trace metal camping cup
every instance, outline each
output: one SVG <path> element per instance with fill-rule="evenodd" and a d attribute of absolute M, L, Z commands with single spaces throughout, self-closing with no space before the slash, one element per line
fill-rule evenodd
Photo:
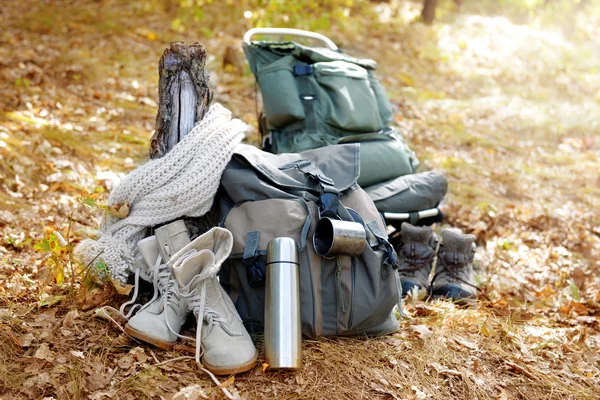
<path fill-rule="evenodd" d="M 270 368 L 286 368 L 295 369 L 301 367 L 301 330 L 300 307 L 300 289 L 298 255 L 297 246 L 293 239 L 286 237 L 277 237 L 268 244 L 267 253 L 265 299 L 265 315 L 264 338 L 265 359 Z"/>
<path fill-rule="evenodd" d="M 366 233 L 364 227 L 359 223 L 339 220 L 326 217 L 322 217 L 318 223 L 313 238 L 313 243 L 316 253 L 323 257 L 331 258 L 338 255 L 357 256 L 363 252 L 366 241 Z"/>

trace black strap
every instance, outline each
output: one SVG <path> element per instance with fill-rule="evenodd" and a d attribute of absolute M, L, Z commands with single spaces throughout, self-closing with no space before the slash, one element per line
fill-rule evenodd
<path fill-rule="evenodd" d="M 300 94 L 300 98 L 303 103 L 305 112 L 305 125 L 307 133 L 312 133 L 316 132 L 316 119 L 314 113 L 314 102 L 316 98 L 316 94 L 313 92 L 309 78 L 314 72 L 314 66 L 302 63 L 299 63 L 294 66 L 294 74 L 297 78 Z"/>
<path fill-rule="evenodd" d="M 410 222 L 412 225 L 416 225 L 416 224 L 419 220 L 419 212 L 417 211 L 415 212 L 410 212 L 409 214 Z"/>
<path fill-rule="evenodd" d="M 387 253 L 387 262 L 395 269 L 399 269 L 399 263 L 395 252 L 392 246 L 386 238 L 376 222 L 377 221 L 372 221 L 366 224 L 370 230 L 377 239 L 380 245 L 384 247 Z"/>
<path fill-rule="evenodd" d="M 319 206 L 320 208 L 320 217 L 322 218 L 326 217 L 336 219 L 341 219 L 338 210 L 340 201 L 339 198 L 339 194 L 326 192 L 320 196 Z"/>
<path fill-rule="evenodd" d="M 242 261 L 246 268 L 246 275 L 248 283 L 252 287 L 256 287 L 264 285 L 265 279 L 265 275 L 258 262 L 258 249 L 260 234 L 258 231 L 247 232 L 246 241 Z"/>
<path fill-rule="evenodd" d="M 259 128 L 259 132 L 261 136 L 261 145 L 262 147 L 263 139 L 263 133 L 260 128 L 261 120 L 260 121 L 260 116 L 258 102 L 258 78 L 255 78 L 254 89 L 254 94 L 255 110 L 257 121 L 258 126 Z"/>

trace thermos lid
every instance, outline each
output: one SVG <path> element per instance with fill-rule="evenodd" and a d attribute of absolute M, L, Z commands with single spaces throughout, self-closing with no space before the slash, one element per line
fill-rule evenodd
<path fill-rule="evenodd" d="M 298 264 L 298 253 L 296 243 L 293 238 L 285 237 L 279 237 L 274 239 L 268 244 L 267 253 L 267 263 L 282 262 L 288 262 Z"/>

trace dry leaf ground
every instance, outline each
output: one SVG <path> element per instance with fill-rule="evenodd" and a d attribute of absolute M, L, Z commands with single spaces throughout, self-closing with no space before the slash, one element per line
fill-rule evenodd
<path fill-rule="evenodd" d="M 341 28 L 334 24 L 330 34 L 347 52 L 374 58 L 380 63 L 379 75 L 396 109 L 395 120 L 419 155 L 424 169 L 439 168 L 449 177 L 450 189 L 446 205 L 447 223 L 477 235 L 479 281 L 485 289 L 477 306 L 461 309 L 448 302 L 408 301 L 401 329 L 390 337 L 304 341 L 304 367 L 298 373 L 264 371 L 260 366 L 228 383 L 228 389 L 244 398 L 377 399 L 589 399 L 600 398 L 600 290 L 600 9 L 589 1 L 577 12 L 563 15 L 555 8 L 553 25 L 548 24 L 548 13 L 503 17 L 495 13 L 493 2 L 464 2 L 461 12 L 448 12 L 432 27 L 406 23 L 418 10 L 418 3 L 396 1 L 372 6 L 372 19 Z M 0 7 L 0 348 L 0 398 L 26 398 L 168 398 L 185 388 L 176 398 L 217 398 L 220 392 L 190 359 L 168 361 L 188 354 L 185 344 L 168 353 L 134 341 L 94 313 L 95 306 L 123 301 L 109 289 L 78 284 L 83 277 L 59 276 L 48 254 L 34 252 L 33 244 L 57 230 L 73 244 L 96 230 L 99 214 L 79 204 L 80 192 L 109 191 L 117 178 L 145 160 L 156 108 L 157 59 L 170 40 L 200 41 L 208 47 L 216 98 L 255 127 L 253 77 L 221 66 L 226 45 L 237 46 L 250 21 L 212 16 L 180 33 L 170 29 L 177 8 L 158 1 L 10 1 Z M 70 263 L 68 247 L 50 254 L 62 267 Z"/>

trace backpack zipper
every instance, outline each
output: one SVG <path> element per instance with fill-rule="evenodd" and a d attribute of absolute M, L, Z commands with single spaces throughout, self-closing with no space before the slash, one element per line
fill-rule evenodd
<path fill-rule="evenodd" d="M 356 269 L 357 259 L 358 258 L 354 257 L 351 259 L 351 263 L 352 285 L 352 294 L 350 308 L 348 327 L 352 329 L 353 323 L 354 308 L 353 306 L 356 278 Z"/>
<path fill-rule="evenodd" d="M 340 309 L 344 314 L 345 312 L 345 304 L 343 295 L 342 291 L 341 272 L 341 262 L 339 257 L 336 257 L 336 273 L 335 271 L 336 279 L 336 283 L 337 287 L 336 290 L 336 294 L 337 300 L 340 305 Z"/>

